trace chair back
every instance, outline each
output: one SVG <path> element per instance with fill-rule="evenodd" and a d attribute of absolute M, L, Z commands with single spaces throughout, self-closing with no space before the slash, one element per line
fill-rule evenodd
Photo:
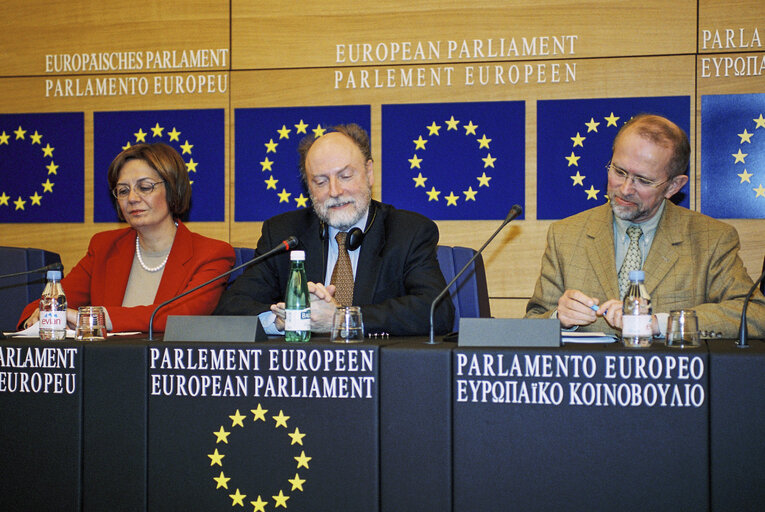
<path fill-rule="evenodd" d="M 760 289 L 764 296 L 765 294 L 765 279 L 763 279 L 760 283 Z M 763 264 L 762 273 L 765 273 L 765 260 L 764 258 Z"/>
<path fill-rule="evenodd" d="M 482 257 L 478 256 L 460 278 L 450 287 L 449 294 L 455 308 L 455 314 L 453 330 L 457 332 L 460 317 L 479 317 L 486 318 L 491 316 L 485 269 L 483 263 Z M 468 261 L 472 258 L 476 251 L 467 247 L 439 245 L 437 249 L 437 258 L 442 272 L 447 283 L 449 283 Z"/>
<path fill-rule="evenodd" d="M 255 248 L 239 247 L 234 247 L 235 255 L 235 262 L 234 267 L 238 266 L 254 258 L 255 256 Z M 247 269 L 245 268 L 232 273 L 229 277 L 228 283 L 231 283 L 240 275 Z"/>
<path fill-rule="evenodd" d="M 46 276 L 44 272 L 0 279 L 0 331 L 10 332 L 16 330 L 16 326 L 23 308 L 32 301 L 39 300 L 46 282 Z M 11 247 L 0 247 L 0 275 L 4 275 L 32 270 L 46 266 L 53 263 L 61 261 L 59 254 L 40 249 Z"/>

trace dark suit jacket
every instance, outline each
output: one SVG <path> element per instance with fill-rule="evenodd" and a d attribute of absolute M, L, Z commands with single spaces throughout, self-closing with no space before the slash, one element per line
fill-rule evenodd
<path fill-rule="evenodd" d="M 146 306 L 123 307 L 122 304 L 135 253 L 136 230 L 128 228 L 98 233 L 91 238 L 87 253 L 61 281 L 70 309 L 85 305 L 105 306 L 108 312 L 114 331 L 148 331 L 150 317 L 156 306 L 169 299 L 230 269 L 235 261 L 234 249 L 227 243 L 192 233 L 179 221 L 175 238 L 153 304 Z M 167 306 L 158 312 L 155 318 L 154 330 L 164 331 L 167 315 L 206 315 L 212 312 L 223 290 L 225 279 L 221 279 L 219 283 L 214 283 Z M 19 322 L 19 328 L 39 304 L 34 301 L 24 309 Z"/>
<path fill-rule="evenodd" d="M 722 222 L 667 202 L 644 266 L 646 288 L 651 297 L 653 311 L 666 313 L 678 309 L 696 310 L 701 330 L 722 332 L 724 337 L 736 337 L 744 298 L 753 284 L 738 254 L 739 238 L 735 228 Z M 566 289 L 577 289 L 601 302 L 619 296 L 615 259 L 612 212 L 609 205 L 602 205 L 552 224 L 547 234 L 547 246 L 543 257 L 541 273 L 533 295 L 527 306 L 526 317 L 548 317 L 557 307 L 558 299 Z M 765 336 L 765 300 L 758 290 L 748 308 L 749 334 L 755 337 Z M 579 329 L 614 332 L 600 317 L 595 323 Z"/>
<path fill-rule="evenodd" d="M 402 210 L 374 201 L 377 212 L 374 218 L 370 209 L 368 229 L 361 246 L 354 287 L 353 304 L 361 306 L 366 332 L 384 332 L 394 335 L 426 335 L 429 331 L 429 313 L 431 303 L 446 285 L 436 257 L 438 230 L 435 223 L 421 215 Z M 256 315 L 268 310 L 271 304 L 284 300 L 289 270 L 289 254 L 280 254 L 249 268 L 224 292 L 215 313 L 227 315 Z M 301 249 L 306 251 L 306 273 L 309 281 L 323 283 L 325 278 L 327 242 L 320 239 L 320 222 L 312 209 L 302 209 L 275 216 L 264 223 L 255 254 L 263 254 L 291 235 L 298 236 Z M 441 301 L 434 314 L 435 330 L 440 333 L 448 332 L 453 324 L 454 307 L 448 297 Z"/>

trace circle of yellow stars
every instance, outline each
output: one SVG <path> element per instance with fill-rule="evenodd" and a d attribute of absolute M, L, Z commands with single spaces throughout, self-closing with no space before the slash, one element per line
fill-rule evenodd
<path fill-rule="evenodd" d="M 20 125 L 9 134 L 4 131 L 0 132 L 0 147 L 5 145 L 10 147 L 10 142 L 23 141 L 28 141 L 32 146 L 39 145 L 44 158 L 49 158 L 51 162 L 45 167 L 47 170 L 46 182 L 41 183 L 41 188 L 42 196 L 36 189 L 33 195 L 27 196 L 31 206 L 41 206 L 45 193 L 53 194 L 53 188 L 55 183 L 51 181 L 50 175 L 56 176 L 60 165 L 56 165 L 53 159 L 53 153 L 55 149 L 48 142 L 43 148 L 42 143 L 43 136 L 36 129 L 32 135 Z M 13 204 L 14 211 L 25 210 L 28 201 L 19 195 L 15 200 L 11 201 L 12 197 L 7 194 L 3 189 L 0 193 L 0 206 L 5 206 L 9 207 Z"/>
<path fill-rule="evenodd" d="M 228 437 L 235 427 L 245 428 L 245 421 L 249 417 L 241 414 L 238 408 L 235 413 L 229 416 L 232 424 L 229 431 L 222 424 L 219 430 L 214 432 L 216 447 L 213 453 L 208 455 L 211 467 L 219 466 L 221 470 L 218 476 L 213 477 L 217 489 L 223 489 L 230 493 L 229 482 L 232 478 L 225 475 L 223 469 L 225 454 L 220 452 L 217 446 L 222 443 L 228 446 Z M 293 457 L 296 462 L 296 472 L 294 478 L 287 479 L 291 487 L 288 492 L 298 491 L 303 492 L 303 485 L 307 481 L 301 477 L 299 472 L 301 468 L 308 470 L 312 458 L 306 455 L 305 451 L 301 448 L 300 455 Z M 278 414 L 271 416 L 274 422 L 274 429 L 284 428 L 291 441 L 289 446 L 298 445 L 303 446 L 303 438 L 307 435 L 296 428 L 290 433 L 287 423 L 290 417 L 285 415 L 281 409 Z M 269 496 L 273 501 L 273 509 L 275 510 L 281 507 L 287 510 L 287 502 L 291 495 L 285 494 L 284 489 L 279 489 L 278 494 Z M 262 422 L 267 425 L 268 421 L 266 415 L 269 409 L 264 409 L 259 402 L 256 409 L 251 409 L 252 417 L 252 422 L 246 421 L 247 424 Z M 271 502 L 258 494 L 256 499 L 248 501 L 254 508 L 253 512 L 267 512 L 266 508 Z M 245 506 L 244 502 L 248 495 L 241 492 L 239 488 L 235 488 L 234 494 L 227 494 L 232 501 L 232 506 Z M 266 494 L 265 498 L 269 498 Z"/>
<path fill-rule="evenodd" d="M 277 149 L 281 140 L 285 139 L 289 140 L 293 128 L 288 128 L 284 123 L 281 128 L 276 130 L 278 137 L 275 142 L 274 137 L 269 138 L 268 142 L 264 144 L 266 151 L 264 160 L 260 161 L 261 172 L 269 172 L 268 179 L 264 180 L 266 186 L 266 190 L 273 190 L 279 198 L 279 203 L 290 203 L 290 199 L 294 194 L 281 187 L 281 192 L 277 186 L 279 181 L 273 176 L 273 166 L 275 162 L 268 157 L 272 152 L 275 159 L 277 153 Z M 301 118 L 299 123 L 292 125 L 294 128 L 294 135 L 307 135 L 309 126 Z M 301 191 L 300 195 L 292 198 L 295 203 L 297 208 L 306 208 L 309 199 Z M 311 129 L 316 139 L 322 136 L 328 131 L 318 123 L 315 128 Z"/>
<path fill-rule="evenodd" d="M 738 151 L 731 154 L 734 160 L 733 164 L 735 173 L 739 169 L 738 164 L 745 166 L 742 173 L 736 173 L 740 179 L 739 184 L 748 183 L 755 195 L 755 199 L 761 197 L 765 200 L 765 188 L 760 180 L 757 181 L 759 187 L 753 187 L 752 177 L 757 178 L 756 173 L 750 173 L 746 167 L 746 158 L 750 154 L 742 152 L 742 147 L 745 143 L 751 145 L 751 137 L 761 128 L 765 129 L 765 118 L 761 112 L 759 117 L 753 119 L 755 125 L 751 134 L 745 126 L 743 133 L 737 134 L 740 139 Z"/>
<path fill-rule="evenodd" d="M 598 200 L 598 194 L 602 191 L 599 189 L 595 189 L 594 185 L 590 185 L 589 189 L 585 189 L 584 181 L 587 175 L 582 175 L 579 169 L 578 162 L 581 156 L 576 154 L 576 147 L 583 148 L 578 151 L 584 151 L 584 143 L 588 136 L 581 135 L 581 132 L 577 131 L 576 135 L 570 138 L 572 142 L 572 150 L 570 155 L 564 157 L 567 162 L 567 168 L 573 167 L 577 167 L 576 174 L 569 177 L 573 180 L 572 187 L 581 186 L 586 194 L 588 200 Z M 592 116 L 590 121 L 584 123 L 586 129 L 585 134 L 593 133 L 599 133 L 598 129 L 603 122 L 597 121 Z M 617 121 L 621 118 L 610 112 L 609 116 L 602 117 L 606 124 L 603 128 L 613 127 L 618 129 Z"/>
<path fill-rule="evenodd" d="M 433 121 L 430 125 L 425 127 L 428 131 L 428 139 L 424 139 L 422 135 L 412 141 L 414 145 L 414 156 L 408 160 L 411 170 L 418 169 L 418 175 L 413 178 L 415 189 L 422 186 L 428 198 L 428 202 L 439 201 L 442 191 L 433 186 L 428 190 L 426 182 L 429 178 L 422 174 L 421 164 L 425 159 L 420 157 L 427 149 L 427 145 L 431 137 L 441 137 L 440 131 L 444 126 Z M 483 133 L 478 138 L 478 126 L 470 119 L 467 124 L 462 124 L 461 128 L 465 130 L 465 136 L 473 136 L 481 149 L 487 149 L 486 156 L 480 159 L 483 161 L 482 175 L 476 177 L 478 183 L 475 191 L 470 184 L 467 190 L 460 191 L 464 197 L 464 202 L 476 201 L 476 196 L 481 187 L 490 187 L 489 181 L 493 178 L 486 174 L 486 169 L 494 169 L 497 158 L 492 156 L 490 152 L 490 144 L 492 140 Z M 449 120 L 444 121 L 446 128 L 445 133 L 452 131 L 460 133 L 460 120 L 456 120 L 452 114 Z M 455 194 L 454 190 L 450 190 L 449 195 L 443 195 L 448 205 L 457 207 L 461 195 Z"/>
<path fill-rule="evenodd" d="M 194 161 L 192 154 L 193 145 L 185 138 L 182 145 L 180 136 L 182 132 L 177 130 L 175 126 L 165 134 L 166 127 L 163 127 L 157 122 L 154 127 L 149 128 L 152 139 L 162 139 L 166 134 L 171 142 L 176 141 L 181 152 L 181 156 L 184 160 L 187 170 L 189 173 L 191 186 L 195 182 L 191 178 L 191 173 L 197 173 L 198 162 Z M 133 144 L 144 143 L 148 143 L 147 138 L 150 132 L 146 132 L 140 127 L 137 132 L 133 133 L 134 141 L 128 141 L 122 146 L 122 150 L 128 149 Z M 188 155 L 188 161 L 185 160 L 185 155 Z"/>

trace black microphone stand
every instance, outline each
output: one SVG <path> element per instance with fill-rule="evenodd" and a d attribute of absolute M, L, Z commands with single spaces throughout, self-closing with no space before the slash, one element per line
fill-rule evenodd
<path fill-rule="evenodd" d="M 747 328 L 747 306 L 753 294 L 765 277 L 765 272 L 764 270 L 747 294 L 745 300 L 742 310 L 739 332 L 739 337 L 737 345 L 738 348 L 749 348 Z"/>

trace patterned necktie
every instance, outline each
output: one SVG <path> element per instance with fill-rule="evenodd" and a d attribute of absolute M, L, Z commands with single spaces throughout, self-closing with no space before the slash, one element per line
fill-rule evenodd
<path fill-rule="evenodd" d="M 338 257 L 331 278 L 331 284 L 335 285 L 336 289 L 335 298 L 341 305 L 350 306 L 353 302 L 353 292 L 354 282 L 352 266 L 346 244 L 348 232 L 338 232 L 335 238 L 338 244 Z"/>
<path fill-rule="evenodd" d="M 643 233 L 641 227 L 636 225 L 631 225 L 627 230 L 627 234 L 630 238 L 630 242 L 623 262 L 618 274 L 619 289 L 621 297 L 624 297 L 630 284 L 629 277 L 630 270 L 640 270 L 642 266 L 641 253 L 639 245 L 639 240 Z"/>

